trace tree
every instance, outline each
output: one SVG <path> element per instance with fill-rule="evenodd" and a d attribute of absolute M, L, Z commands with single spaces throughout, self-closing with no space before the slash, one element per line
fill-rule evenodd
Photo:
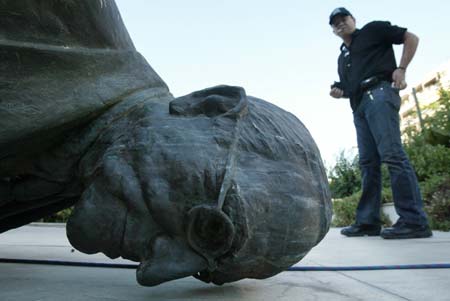
<path fill-rule="evenodd" d="M 348 158 L 345 153 L 345 151 L 341 151 L 341 152 L 337 158 L 336 163 L 328 173 L 329 182 L 332 198 L 342 198 L 353 194 L 361 189 L 361 176 L 360 171 L 358 165 L 358 156 L 354 156 L 353 158 Z"/>

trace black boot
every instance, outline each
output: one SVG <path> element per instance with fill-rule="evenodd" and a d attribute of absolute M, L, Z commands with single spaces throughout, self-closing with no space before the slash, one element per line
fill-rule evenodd
<path fill-rule="evenodd" d="M 384 229 L 381 233 L 381 237 L 388 239 L 398 239 L 419 238 L 426 238 L 432 236 L 432 232 L 428 225 L 421 225 L 402 223 L 395 223 L 392 227 Z"/>
<path fill-rule="evenodd" d="M 360 224 L 356 223 L 352 225 L 347 227 L 346 227 L 341 230 L 341 234 L 350 237 L 371 236 L 376 236 L 380 235 L 381 226 L 379 225 L 367 224 Z"/>

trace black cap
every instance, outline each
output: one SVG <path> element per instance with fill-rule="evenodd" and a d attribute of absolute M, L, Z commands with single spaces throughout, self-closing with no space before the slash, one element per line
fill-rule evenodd
<path fill-rule="evenodd" d="M 352 15 L 346 8 L 342 7 L 337 7 L 339 8 L 334 9 L 330 15 L 329 19 L 329 23 L 331 26 L 333 18 L 339 15 L 348 16 L 352 16 Z"/>

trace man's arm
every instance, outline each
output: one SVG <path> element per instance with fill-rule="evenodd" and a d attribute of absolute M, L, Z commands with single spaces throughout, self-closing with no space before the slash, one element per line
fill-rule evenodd
<path fill-rule="evenodd" d="M 406 69 L 413 58 L 417 49 L 419 38 L 414 34 L 410 32 L 406 31 L 404 37 L 403 46 L 403 50 L 401 58 L 399 67 L 393 72 L 392 76 L 394 87 L 399 88 L 397 89 L 402 89 L 406 88 L 405 75 Z"/>
<path fill-rule="evenodd" d="M 349 98 L 349 93 L 341 82 L 335 82 L 333 83 L 335 84 L 331 85 L 330 96 L 334 97 L 335 98 Z"/>
<path fill-rule="evenodd" d="M 341 97 L 347 98 L 349 97 L 348 93 L 343 82 L 343 76 L 342 72 L 343 68 L 343 61 L 342 54 L 341 54 L 338 59 L 338 67 L 337 69 L 340 81 L 338 82 L 335 81 L 333 85 L 331 85 L 330 93 L 328 94 L 334 98 L 343 98 Z"/>

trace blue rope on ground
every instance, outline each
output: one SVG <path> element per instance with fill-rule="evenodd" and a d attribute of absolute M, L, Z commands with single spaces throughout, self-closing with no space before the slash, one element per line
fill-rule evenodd
<path fill-rule="evenodd" d="M 318 271 L 361 271 L 384 270 L 393 270 L 416 269 L 450 269 L 450 263 L 441 263 L 439 264 L 418 264 L 396 265 L 385 265 L 363 266 L 296 266 L 288 268 L 286 271 L 299 271 L 303 272 Z M 4 258 L 0 258 L 0 263 L 32 264 L 68 266 L 85 267 L 110 268 L 125 269 L 136 269 L 139 264 L 124 264 L 108 263 L 86 262 L 65 261 L 47 260 L 16 259 Z"/>
<path fill-rule="evenodd" d="M 395 265 L 385 265 L 363 266 L 297 266 L 291 267 L 286 271 L 360 271 L 383 270 L 393 270 L 416 269 L 446 269 L 450 268 L 450 263 L 444 263 L 442 264 L 417 264 Z"/>
<path fill-rule="evenodd" d="M 130 269 L 136 269 L 138 266 L 138 264 L 125 264 L 109 263 L 87 262 L 68 261 L 46 260 L 21 259 L 20 259 L 0 258 L 0 263 L 8 263 L 25 264 L 48 265 L 68 266 L 81 267 L 92 267 L 107 268 Z"/>

